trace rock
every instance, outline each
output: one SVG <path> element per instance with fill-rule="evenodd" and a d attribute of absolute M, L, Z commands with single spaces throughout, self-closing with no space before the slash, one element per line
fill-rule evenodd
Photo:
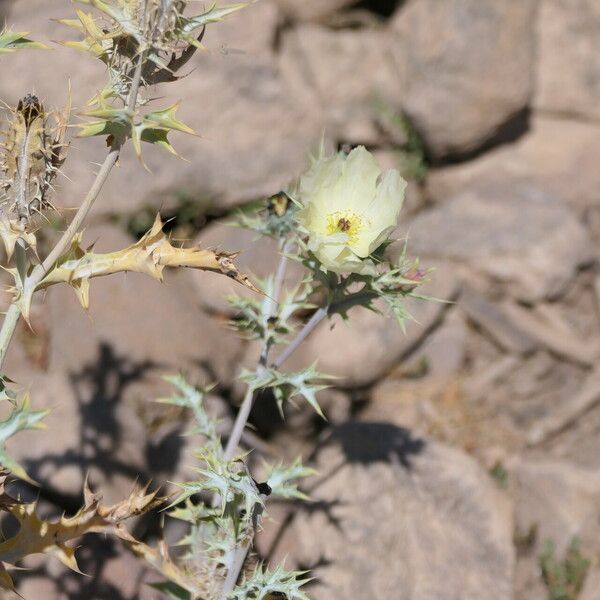
<path fill-rule="evenodd" d="M 3 0 L 0 4 L 0 23 L 4 24 L 6 22 L 7 18 L 10 14 L 14 0 Z"/>
<path fill-rule="evenodd" d="M 427 194 L 434 200 L 442 200 L 470 187 L 480 187 L 500 184 L 507 181 L 531 183 L 543 190 L 577 207 L 598 206 L 600 197 L 597 192 L 600 185 L 600 172 L 597 168 L 595 158 L 600 152 L 600 128 L 588 123 L 543 117 L 533 117 L 529 132 L 516 143 L 493 150 L 474 160 L 456 165 L 429 171 L 427 182 Z"/>
<path fill-rule="evenodd" d="M 595 600 L 598 594 L 598 590 L 600 590 L 600 569 L 595 568 L 587 574 L 583 588 L 580 593 L 579 600 Z"/>
<path fill-rule="evenodd" d="M 162 98 L 152 105 L 159 108 L 184 98 L 178 115 L 202 137 L 173 134 L 173 146 L 190 162 L 182 161 L 146 144 L 144 148 L 144 161 L 151 173 L 146 173 L 129 146 L 122 154 L 119 169 L 114 170 L 91 214 L 97 218 L 116 213 L 132 213 L 146 206 L 157 207 L 174 206 L 182 195 L 193 198 L 211 208 L 217 205 L 220 209 L 278 191 L 304 168 L 306 147 L 318 140 L 323 127 L 289 93 L 280 76 L 273 49 L 273 38 L 278 18 L 277 6 L 268 0 L 248 6 L 245 15 L 235 14 L 208 28 L 205 40 L 209 52 L 199 52 L 186 67 L 187 76 L 175 83 L 152 90 L 150 96 Z M 48 105 L 63 105 L 70 75 L 77 74 L 77 79 L 73 80 L 74 104 L 79 109 L 92 94 L 104 84 L 105 67 L 84 54 L 71 49 L 59 47 L 51 52 L 39 52 L 32 63 L 32 50 L 2 58 L 3 81 L 11 83 L 0 89 L 3 99 L 13 103 L 33 88 Z M 64 170 L 68 179 L 60 179 L 60 205 L 76 207 L 91 184 L 97 164 L 106 152 L 104 139 L 75 140 Z M 47 19 L 73 17 L 73 8 L 68 0 L 51 3 L 33 0 L 27 6 L 17 3 L 10 22 L 18 29 L 28 31 L 43 41 L 77 37 L 69 29 Z M 53 77 L 46 76 L 49 63 L 53 67 Z"/>
<path fill-rule="evenodd" d="M 300 20 L 316 20 L 330 15 L 344 7 L 355 3 L 355 0 L 275 0 L 280 8 L 283 15 L 289 19 Z"/>
<path fill-rule="evenodd" d="M 415 320 L 406 323 L 406 335 L 392 317 L 376 314 L 361 307 L 354 307 L 349 313 L 349 319 L 346 323 L 336 316 L 332 321 L 323 322 L 284 366 L 284 370 L 294 370 L 306 367 L 316 360 L 319 371 L 340 378 L 335 384 L 340 387 L 359 387 L 372 383 L 391 369 L 417 346 L 422 339 L 438 322 L 445 308 L 444 303 L 415 300 L 406 303 Z M 459 282 L 452 270 L 441 267 L 432 274 L 431 282 L 423 286 L 423 293 L 444 300 L 452 299 L 457 291 Z"/>
<path fill-rule="evenodd" d="M 534 102 L 537 108 L 563 114 L 574 115 L 594 119 L 600 118 L 600 110 L 597 99 L 600 93 L 600 41 L 597 34 L 600 23 L 600 7 L 595 0 L 546 0 L 540 4 L 538 32 L 539 38 L 539 62 L 537 92 Z"/>
<path fill-rule="evenodd" d="M 509 454 L 514 453 L 517 447 L 523 446 L 522 438 L 518 436 L 498 407 L 498 402 L 489 407 L 479 398 L 472 398 L 465 384 L 469 381 L 467 368 L 471 366 L 472 360 L 457 373 L 437 375 L 435 370 L 430 374 L 421 374 L 417 371 L 409 372 L 411 361 L 403 370 L 399 369 L 377 383 L 369 392 L 368 402 L 361 407 L 361 419 L 382 422 L 409 429 L 413 432 L 466 451 L 488 470 L 492 469 Z M 455 351 L 451 344 L 446 350 L 449 355 Z M 469 347 L 474 344 L 469 339 Z M 443 332 L 444 326 L 438 331 Z"/>
<path fill-rule="evenodd" d="M 507 500 L 484 471 L 467 455 L 455 449 L 413 436 L 410 431 L 380 422 L 354 423 L 336 428 L 318 453 L 315 468 L 320 472 L 311 494 L 313 502 L 298 513 L 276 548 L 276 558 L 285 554 L 304 567 L 314 567 L 317 581 L 311 589 L 311 596 L 316 600 L 328 598 L 352 598 L 358 600 L 378 598 L 399 598 L 417 600 L 444 598 L 448 600 L 511 599 L 514 562 L 511 512 Z"/>
<path fill-rule="evenodd" d="M 540 313 L 539 309 L 529 310 L 516 303 L 510 302 L 505 302 L 500 305 L 500 310 L 509 320 L 513 329 L 520 332 L 535 341 L 537 345 L 544 346 L 554 354 L 561 358 L 589 367 L 594 366 L 600 353 L 600 344 L 596 338 L 581 335 L 561 327 L 560 314 L 556 314 L 556 320 Z"/>
<path fill-rule="evenodd" d="M 510 469 L 515 479 L 515 515 L 517 536 L 523 537 L 535 532 L 535 552 L 542 552 L 545 542 L 550 540 L 555 544 L 557 556 L 562 556 L 575 537 L 581 540 L 584 553 L 586 547 L 596 548 L 599 533 L 598 518 L 598 509 L 600 498 L 600 471 L 596 468 L 582 468 L 569 461 L 547 458 L 525 457 Z"/>
<path fill-rule="evenodd" d="M 516 3 L 509 0 L 463 0 L 442 3 L 438 0 L 411 0 L 398 9 L 392 24 L 398 39 L 397 55 L 404 77 L 403 106 L 423 138 L 431 155 L 436 158 L 469 153 L 489 142 L 528 105 L 533 91 L 534 31 L 536 0 L 527 0 Z"/>
<path fill-rule="evenodd" d="M 482 329 L 505 351 L 520 354 L 529 354 L 539 347 L 534 338 L 517 326 L 501 308 L 473 289 L 467 287 L 461 292 L 460 303 L 468 318 Z"/>
<path fill-rule="evenodd" d="M 426 375 L 431 378 L 445 380 L 457 375 L 463 367 L 466 356 L 466 341 L 468 330 L 465 320 L 458 311 L 450 310 L 439 327 L 424 339 L 422 344 L 410 357 L 410 363 L 426 362 Z"/>
<path fill-rule="evenodd" d="M 593 251 L 588 234 L 571 209 L 557 199 L 530 185 L 506 183 L 486 186 L 466 191 L 431 209 L 420 213 L 412 221 L 409 227 L 411 234 L 411 253 L 423 257 L 442 257 L 466 263 L 507 285 L 509 290 L 520 299 L 530 301 L 555 297 L 562 293 L 573 278 L 578 268 L 592 259 Z"/>
<path fill-rule="evenodd" d="M 284 38 L 281 56 L 282 73 L 292 95 L 303 100 L 303 104 L 312 105 L 315 113 L 324 115 L 328 135 L 345 143 L 375 145 L 381 141 L 381 132 L 376 123 L 374 98 L 379 97 L 392 106 L 398 107 L 402 89 L 392 54 L 391 39 L 386 30 L 379 28 L 364 28 L 336 31 L 316 25 L 301 25 L 289 31 Z"/>
<path fill-rule="evenodd" d="M 240 257 L 236 259 L 236 263 L 245 273 L 251 273 L 253 277 L 262 278 L 275 274 L 279 261 L 280 255 L 277 242 L 271 238 L 259 237 L 255 232 L 228 224 L 222 221 L 216 221 L 201 231 L 196 243 L 204 248 L 221 248 L 230 251 L 241 251 Z M 223 277 L 204 277 L 202 272 L 192 272 L 191 276 L 196 287 L 200 305 L 210 312 L 226 315 L 232 315 L 232 309 L 225 299 L 230 295 L 250 296 L 252 293 L 230 279 Z M 288 261 L 284 283 L 285 289 L 291 289 L 298 285 L 302 279 L 304 270 L 296 261 Z"/>
<path fill-rule="evenodd" d="M 542 447 L 550 452 L 586 469 L 594 470 L 598 468 L 600 452 L 600 440 L 597 434 L 600 423 L 600 402 L 592 406 L 576 420 L 557 435 L 549 439 Z M 556 406 L 558 411 L 562 406 L 562 402 Z M 572 395 L 576 397 L 578 390 L 577 388 Z M 563 395 L 562 399 L 572 397 Z M 580 391 L 585 392 L 585 387 Z"/>

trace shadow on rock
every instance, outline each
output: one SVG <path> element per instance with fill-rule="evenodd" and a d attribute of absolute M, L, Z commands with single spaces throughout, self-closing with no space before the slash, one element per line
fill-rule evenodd
<path fill-rule="evenodd" d="M 63 600 L 79 600 L 90 598 L 97 600 L 139 600 L 144 589 L 145 568 L 134 564 L 135 558 L 124 556 L 125 552 L 115 540 L 88 535 L 78 553 L 78 564 L 85 576 L 73 571 L 64 571 L 58 576 L 42 566 L 19 573 L 16 578 L 18 582 L 24 583 L 29 598 L 40 598 L 49 593 L 48 582 L 51 582 L 52 598 L 59 598 Z M 119 564 L 125 557 L 126 571 Z"/>
<path fill-rule="evenodd" d="M 350 463 L 367 465 L 378 462 L 392 462 L 399 461 L 404 468 L 411 469 L 411 460 L 425 449 L 425 441 L 415 436 L 408 430 L 388 423 L 370 422 L 349 422 L 334 429 L 330 437 L 326 440 L 325 445 L 336 443 L 340 445 L 346 460 Z"/>
<path fill-rule="evenodd" d="M 179 426 L 163 435 L 161 439 L 152 440 L 135 430 L 134 421 L 139 421 L 139 417 L 130 402 L 125 402 L 124 397 L 130 386 L 141 382 L 152 372 L 161 366 L 151 361 L 135 361 L 125 356 L 117 355 L 110 344 L 102 343 L 99 348 L 99 355 L 96 361 L 69 375 L 76 405 L 80 415 L 78 448 L 70 447 L 59 453 L 46 455 L 29 466 L 32 477 L 44 479 L 37 474 L 49 463 L 57 468 L 74 465 L 79 469 L 83 480 L 90 472 L 110 480 L 118 475 L 144 482 L 173 472 L 179 461 L 184 442 Z M 130 444 L 132 435 L 139 437 L 140 457 L 131 457 L 125 448 Z M 72 508 L 68 502 L 58 502 L 68 509 Z"/>
<path fill-rule="evenodd" d="M 120 473 L 135 477 L 139 475 L 131 466 L 116 456 L 122 439 L 122 425 L 117 415 L 117 411 L 128 386 L 143 379 L 147 374 L 157 366 L 151 361 L 136 362 L 124 356 L 118 356 L 109 344 L 101 343 L 97 362 L 83 367 L 80 372 L 69 374 L 81 414 L 80 443 L 79 451 L 82 469 L 85 475 L 92 465 L 108 476 Z"/>

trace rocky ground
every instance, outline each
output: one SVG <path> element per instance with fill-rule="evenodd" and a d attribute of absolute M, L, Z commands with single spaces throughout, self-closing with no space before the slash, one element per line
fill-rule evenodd
<path fill-rule="evenodd" d="M 342 378 L 322 399 L 330 420 L 325 426 L 300 410 L 281 424 L 271 406 L 260 406 L 253 417 L 264 454 L 292 458 L 300 452 L 320 471 L 308 484 L 314 503 L 300 507 L 278 506 L 257 547 L 261 555 L 316 569 L 312 598 L 439 600 L 593 600 L 600 597 L 600 278 L 597 262 L 600 237 L 600 5 L 596 0 L 379 0 L 259 0 L 244 15 L 212 28 L 192 73 L 172 89 L 183 100 L 181 114 L 202 136 L 176 139 L 176 146 L 191 164 L 148 153 L 149 176 L 133 158 L 124 158 L 96 207 L 86 235 L 101 251 L 123 247 L 157 209 L 177 218 L 178 230 L 207 244 L 246 251 L 241 264 L 262 275 L 276 263 L 273 248 L 223 224 L 231 209 L 273 193 L 302 170 L 307 149 L 317 142 L 323 129 L 333 145 L 367 144 L 385 166 L 398 166 L 412 182 L 400 236 L 409 235 L 409 249 L 426 266 L 436 266 L 427 293 L 449 302 L 417 304 L 406 335 L 373 314 L 357 312 L 349 324 L 322 325 L 295 360 L 298 366 L 319 357 L 319 369 Z M 42 499 L 69 510 L 76 506 L 86 472 L 110 500 L 122 496 L 137 475 L 160 482 L 185 476 L 191 444 L 181 438 L 185 415 L 166 415 L 147 400 L 165 391 L 159 374 L 181 368 L 195 381 L 220 380 L 212 402 L 227 422 L 240 395 L 235 373 L 256 351 L 224 328 L 228 310 L 222 299 L 231 284 L 208 274 L 179 273 L 160 285 L 139 275 L 94 281 L 91 312 L 84 314 L 68 289 L 53 289 L 34 307 L 34 334 L 22 327 L 11 353 L 8 374 L 30 387 L 36 405 L 53 407 L 46 432 L 23 433 L 8 446 L 42 485 Z M 25 598 L 134 600 L 153 597 L 143 583 L 153 578 L 117 547 L 102 539 L 83 551 L 81 565 L 91 578 L 66 574 L 53 563 L 39 562 L 20 578 Z M 103 73 L 85 57 L 59 47 L 48 54 L 24 52 L 1 60 L 0 97 L 10 103 L 33 89 L 49 103 L 62 103 L 70 76 L 75 103 L 81 105 L 102 81 Z M 0 0 L 15 26 L 44 41 L 64 37 L 62 26 L 47 19 L 70 16 L 68 0 Z M 57 205 L 75 206 L 92 177 L 91 163 L 102 154 L 102 141 L 75 144 Z M 139 534 L 152 534 L 152 524 L 139 523 Z"/>

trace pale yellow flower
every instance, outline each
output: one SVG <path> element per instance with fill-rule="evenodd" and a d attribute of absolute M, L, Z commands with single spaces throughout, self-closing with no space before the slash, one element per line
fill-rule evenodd
<path fill-rule="evenodd" d="M 302 207 L 298 214 L 298 220 L 308 234 L 308 246 L 326 269 L 337 273 L 366 272 L 373 269 L 373 263 L 368 258 L 389 236 L 396 225 L 404 198 L 406 182 L 396 170 L 381 171 L 372 155 L 362 146 L 354 149 L 346 156 L 341 154 L 317 160 L 302 178 L 298 192 L 298 200 Z"/>

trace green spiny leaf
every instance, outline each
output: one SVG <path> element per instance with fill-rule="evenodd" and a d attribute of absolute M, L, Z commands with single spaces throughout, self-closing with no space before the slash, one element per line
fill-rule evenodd
<path fill-rule="evenodd" d="M 184 133 L 195 134 L 194 130 L 189 127 L 175 116 L 178 109 L 179 109 L 180 103 L 175 103 L 167 108 L 149 113 L 144 116 L 144 122 L 166 129 L 164 130 L 176 130 Z"/>
<path fill-rule="evenodd" d="M 176 118 L 175 114 L 180 104 L 175 104 L 162 110 L 149 113 L 143 116 L 142 121 L 136 124 L 132 127 L 132 140 L 137 156 L 141 157 L 141 142 L 144 142 L 161 146 L 171 153 L 177 156 L 177 153 L 168 139 L 168 133 L 174 130 L 189 134 L 195 135 L 194 131 L 184 123 Z"/>
<path fill-rule="evenodd" d="M 102 60 L 105 64 L 109 64 L 112 56 L 112 39 L 116 34 L 104 30 L 97 24 L 92 14 L 76 9 L 78 19 L 63 19 L 58 22 L 76 30 L 85 36 L 81 41 L 69 41 L 59 42 L 65 46 L 89 53 L 95 58 Z"/>
<path fill-rule="evenodd" d="M 27 474 L 22 466 L 13 459 L 7 452 L 5 446 L 8 439 L 20 431 L 28 429 L 40 429 L 45 427 L 41 422 L 50 410 L 36 411 L 31 410 L 29 397 L 26 395 L 23 400 L 21 406 L 15 408 L 5 421 L 0 422 L 0 465 L 10 470 L 17 476 L 31 483 L 35 483 Z"/>
<path fill-rule="evenodd" d="M 0 373 L 0 400 L 7 400 L 13 404 L 17 403 L 16 402 L 17 396 L 17 392 L 6 385 L 14 382 L 4 375 Z"/>
<path fill-rule="evenodd" d="M 90 5 L 103 13 L 114 21 L 115 25 L 128 34 L 133 36 L 139 39 L 140 33 L 135 16 L 130 7 L 133 4 L 129 2 L 123 2 L 119 0 L 116 2 L 109 2 L 102 0 L 77 0 L 81 3 Z"/>
<path fill-rule="evenodd" d="M 295 397 L 302 396 L 321 417 L 325 418 L 316 398 L 318 392 L 329 387 L 316 382 L 329 379 L 334 377 L 320 373 L 316 369 L 314 364 L 300 371 L 291 373 L 282 373 L 275 369 L 264 369 L 254 372 L 244 369 L 240 375 L 240 379 L 246 383 L 252 390 L 265 389 L 272 389 L 281 412 L 284 401 L 293 401 Z"/>
<path fill-rule="evenodd" d="M 255 505 L 262 505 L 263 503 L 257 488 L 244 463 L 238 459 L 227 461 L 223 458 L 221 447 L 206 446 L 198 456 L 202 464 L 200 468 L 195 469 L 200 477 L 195 481 L 185 482 L 177 485 L 182 489 L 181 494 L 173 501 L 169 509 L 197 494 L 207 492 L 218 494 L 221 504 L 220 509 L 221 515 L 230 512 L 235 519 L 239 518 L 238 510 L 231 510 L 232 506 L 243 508 L 247 519 L 251 517 Z"/>
<path fill-rule="evenodd" d="M 208 24 L 218 22 L 230 14 L 239 10 L 245 7 L 248 3 L 239 3 L 235 4 L 218 7 L 214 5 L 207 11 L 202 14 L 192 17 L 182 17 L 182 29 L 183 33 L 187 34 L 191 33 L 195 30 Z"/>
<path fill-rule="evenodd" d="M 307 496 L 299 490 L 296 480 L 308 477 L 317 474 L 315 470 L 304 466 L 299 458 L 291 465 L 286 466 L 281 463 L 277 465 L 267 465 L 267 482 L 272 491 L 272 495 L 288 499 L 291 498 L 303 500 L 308 500 Z"/>
<path fill-rule="evenodd" d="M 217 433 L 217 421 L 208 415 L 205 408 L 204 403 L 206 396 L 215 386 L 210 386 L 198 389 L 190 385 L 182 375 L 173 375 L 162 378 L 176 387 L 180 394 L 174 394 L 170 397 L 158 399 L 157 402 L 164 404 L 174 405 L 190 409 L 196 421 L 197 427 L 193 428 L 189 433 L 197 433 L 202 435 L 214 442 L 221 442 Z"/>
<path fill-rule="evenodd" d="M 308 596 L 300 589 L 311 580 L 303 578 L 306 572 L 296 571 L 287 571 L 280 565 L 273 570 L 264 569 L 259 565 L 255 570 L 251 577 L 247 578 L 227 596 L 227 600 L 266 600 L 274 594 L 282 594 L 289 600 L 309 600 Z"/>
<path fill-rule="evenodd" d="M 9 29 L 5 29 L 0 32 L 0 54 L 11 53 L 23 48 L 36 49 L 47 49 L 48 47 L 40 42 L 36 42 L 26 37 L 28 32 L 16 32 Z"/>

